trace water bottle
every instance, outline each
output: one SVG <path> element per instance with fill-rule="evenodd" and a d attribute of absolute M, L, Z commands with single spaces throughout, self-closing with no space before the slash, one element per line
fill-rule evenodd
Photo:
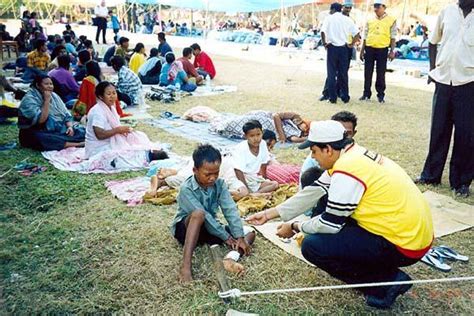
<path fill-rule="evenodd" d="M 206 86 L 209 90 L 211 86 L 211 79 L 209 75 L 207 75 L 206 78 Z"/>
<path fill-rule="evenodd" d="M 179 82 L 178 81 L 175 85 L 175 99 L 176 101 L 180 101 L 181 93 L 181 86 Z"/>

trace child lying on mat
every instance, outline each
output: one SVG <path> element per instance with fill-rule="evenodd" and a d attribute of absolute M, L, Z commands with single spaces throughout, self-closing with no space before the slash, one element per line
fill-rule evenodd
<path fill-rule="evenodd" d="M 181 186 L 178 198 L 178 210 L 171 227 L 172 235 L 184 246 L 183 253 L 183 260 L 179 274 L 180 282 L 189 282 L 193 280 L 191 270 L 193 253 L 197 244 L 220 244 L 224 243 L 233 250 L 223 259 L 224 268 L 228 271 L 240 274 L 244 272 L 243 266 L 237 262 L 241 255 L 249 255 L 255 236 L 255 232 L 249 227 L 243 227 L 237 208 L 223 180 L 218 177 L 222 159 L 219 151 L 210 145 L 200 145 L 193 153 L 194 166 L 193 171 L 194 175 L 189 177 Z M 216 214 L 220 208 L 229 226 L 224 226 L 217 221 Z"/>

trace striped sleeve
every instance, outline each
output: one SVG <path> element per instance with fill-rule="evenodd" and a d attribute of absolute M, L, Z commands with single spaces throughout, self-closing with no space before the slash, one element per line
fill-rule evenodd
<path fill-rule="evenodd" d="M 332 176 L 330 186 L 328 192 L 328 201 L 326 209 L 322 214 L 308 221 L 301 223 L 300 228 L 301 231 L 308 234 L 323 233 L 338 233 L 343 227 L 348 217 L 350 217 L 357 207 L 366 189 L 365 183 L 364 183 L 359 179 L 348 173 L 335 171 Z"/>

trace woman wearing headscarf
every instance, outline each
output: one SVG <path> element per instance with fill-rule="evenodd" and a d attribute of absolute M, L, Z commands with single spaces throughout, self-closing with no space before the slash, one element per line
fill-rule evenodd
<path fill-rule="evenodd" d="M 75 124 L 71 115 L 63 102 L 57 94 L 53 92 L 54 87 L 51 78 L 44 74 L 36 76 L 31 88 L 23 98 L 19 106 L 18 123 L 20 129 L 19 134 L 20 144 L 24 147 L 42 151 L 55 150 L 59 150 L 70 147 L 79 147 L 84 146 L 85 135 L 85 131 L 83 127 Z"/>

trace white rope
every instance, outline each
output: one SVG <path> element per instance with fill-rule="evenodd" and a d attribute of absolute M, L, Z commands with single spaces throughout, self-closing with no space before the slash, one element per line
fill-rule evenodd
<path fill-rule="evenodd" d="M 243 292 L 238 289 L 233 289 L 223 292 L 218 292 L 219 297 L 224 298 L 235 298 L 243 296 L 257 295 L 270 294 L 274 294 L 289 293 L 310 291 L 325 290 L 340 289 L 361 288 L 365 287 L 386 286 L 396 285 L 415 284 L 440 283 L 445 282 L 474 281 L 474 276 L 467 277 L 463 277 L 447 278 L 436 279 L 414 280 L 405 281 L 385 282 L 370 283 L 352 284 L 338 285 L 324 286 L 301 288 L 279 289 L 270 290 L 254 291 L 243 291 Z"/>

